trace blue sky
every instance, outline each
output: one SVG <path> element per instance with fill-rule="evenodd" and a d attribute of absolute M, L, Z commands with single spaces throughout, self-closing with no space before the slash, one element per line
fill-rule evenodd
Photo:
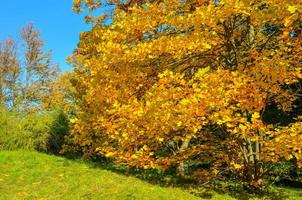
<path fill-rule="evenodd" d="M 79 39 L 79 33 L 82 31 L 89 30 L 90 26 L 84 23 L 84 14 L 78 15 L 72 11 L 72 0 L 9 0 L 1 2 L 0 13 L 0 40 L 3 40 L 8 37 L 18 38 L 19 29 L 29 23 L 34 23 L 35 27 L 41 31 L 41 38 L 45 39 L 46 49 L 53 49 L 53 58 L 54 62 L 60 64 L 62 71 L 70 70 L 71 66 L 67 65 L 65 61 L 67 56 L 71 55 Z"/>

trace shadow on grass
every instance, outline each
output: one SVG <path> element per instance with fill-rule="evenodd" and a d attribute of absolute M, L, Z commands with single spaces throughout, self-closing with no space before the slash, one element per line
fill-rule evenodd
<path fill-rule="evenodd" d="M 288 195 L 281 190 L 277 190 L 275 187 L 268 188 L 260 191 L 256 191 L 246 190 L 243 184 L 238 183 L 240 182 L 223 181 L 216 181 L 206 185 L 201 186 L 196 179 L 190 178 L 186 178 L 180 177 L 175 175 L 175 169 L 166 172 L 162 172 L 158 170 L 145 170 L 134 168 L 128 168 L 121 166 L 115 164 L 109 160 L 105 159 L 99 160 L 90 160 L 84 161 L 78 158 L 73 158 L 69 157 L 68 159 L 77 160 L 86 164 L 91 168 L 107 170 L 125 176 L 134 177 L 146 182 L 164 187 L 175 187 L 184 189 L 194 195 L 203 199 L 212 199 L 216 193 L 223 195 L 227 195 L 236 199 L 241 200 L 247 200 L 253 198 L 281 200 L 287 199 Z M 277 185 L 284 187 L 288 187 L 288 185 Z"/>
<path fill-rule="evenodd" d="M 271 189 L 273 188 L 268 189 L 258 190 L 257 191 L 253 190 L 248 190 L 241 184 L 239 183 L 226 182 L 222 183 L 217 183 L 209 189 L 216 191 L 218 193 L 223 194 L 227 194 L 232 197 L 239 200 L 248 200 L 254 198 L 264 199 L 283 200 L 287 198 L 287 197 L 285 193 L 275 190 Z"/>

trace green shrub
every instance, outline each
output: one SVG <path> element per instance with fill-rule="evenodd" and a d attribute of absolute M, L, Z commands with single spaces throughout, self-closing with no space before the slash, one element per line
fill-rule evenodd
<path fill-rule="evenodd" d="M 47 142 L 47 152 L 49 152 L 55 154 L 59 154 L 63 145 L 64 145 L 65 139 L 64 141 L 65 136 L 69 133 L 69 121 L 66 115 L 62 112 L 55 112 L 53 116 L 53 120 L 50 126 L 50 131 L 48 135 Z"/>
<path fill-rule="evenodd" d="M 18 149 L 35 150 L 54 153 L 58 153 L 64 141 L 64 137 L 68 132 L 68 121 L 62 112 L 48 112 L 38 113 L 24 114 L 16 112 L 10 111 L 4 108 L 0 108 L 0 150 L 14 150 Z"/>
<path fill-rule="evenodd" d="M 285 161 L 277 163 L 272 166 L 272 169 L 269 175 L 269 180 L 273 183 L 289 185 L 296 187 L 295 185 L 302 185 L 302 170 L 298 168 L 296 163 L 295 160 L 291 160 L 289 161 Z"/>

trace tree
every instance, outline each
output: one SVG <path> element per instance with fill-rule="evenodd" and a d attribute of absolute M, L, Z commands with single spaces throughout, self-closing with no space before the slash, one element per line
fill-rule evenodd
<path fill-rule="evenodd" d="M 14 40 L 10 38 L 0 43 L 0 102 L 11 110 L 16 109 L 16 110 L 29 111 L 37 110 L 42 108 L 43 101 L 53 92 L 55 83 L 57 82 L 59 69 L 57 65 L 52 63 L 51 52 L 44 51 L 44 41 L 40 37 L 40 32 L 31 24 L 30 24 L 20 30 L 21 39 L 21 43 L 23 46 L 24 52 L 20 52 L 20 48 Z"/>
<path fill-rule="evenodd" d="M 23 97 L 25 109 L 29 109 L 31 107 L 35 107 L 40 104 L 42 99 L 50 95 L 52 86 L 56 80 L 58 73 L 58 66 L 52 63 L 51 56 L 51 52 L 44 52 L 44 41 L 40 37 L 40 32 L 32 25 L 34 24 L 30 24 L 20 30 L 21 37 L 24 42 L 25 56 L 25 69 L 24 71 L 26 75 L 25 82 L 23 89 Z"/>
<path fill-rule="evenodd" d="M 45 51 L 44 42 L 40 37 L 40 33 L 31 23 L 20 31 L 21 37 L 20 46 L 14 40 L 10 38 L 0 43 L 0 129 L 0 145 L 0 149 L 25 149 L 36 150 L 54 153 L 58 153 L 61 149 L 64 137 L 68 132 L 68 120 L 66 116 L 62 111 L 64 108 L 60 106 L 66 103 L 57 101 L 68 99 L 60 96 L 60 91 L 63 86 L 58 81 L 58 66 L 53 64 L 50 52 Z M 25 51 L 19 51 L 22 44 Z"/>
<path fill-rule="evenodd" d="M 9 108 L 13 109 L 19 101 L 18 96 L 19 98 L 19 92 L 21 84 L 20 80 L 21 68 L 19 60 L 17 54 L 17 46 L 14 40 L 13 40 L 9 38 L 3 42 L 0 43 L 0 104 L 4 104 L 8 106 Z"/>
<path fill-rule="evenodd" d="M 301 3 L 297 0 L 280 1 L 276 0 L 265 3 L 249 0 L 238 1 L 228 0 L 217 2 L 205 0 L 183 1 L 164 0 L 156 1 L 131 1 L 109 1 L 115 6 L 111 23 L 98 23 L 89 31 L 82 33 L 78 47 L 73 55 L 73 63 L 75 67 L 73 85 L 76 90 L 80 110 L 74 120 L 74 129 L 70 139 L 71 147 L 84 153 L 86 157 L 97 154 L 114 158 L 117 162 L 130 166 L 166 169 L 172 166 L 184 166 L 185 162 L 196 159 L 211 164 L 211 174 L 228 169 L 242 176 L 251 188 L 263 185 L 263 177 L 267 171 L 264 167 L 281 159 L 295 158 L 301 168 L 301 122 L 297 121 L 285 127 L 265 123 L 263 115 L 272 103 L 285 112 L 293 110 L 297 94 L 291 87 L 301 80 L 301 33 L 293 38 L 291 32 L 298 29 L 301 23 Z M 102 5 L 93 1 L 75 1 L 75 7 L 79 10 L 87 5 L 92 10 Z"/>

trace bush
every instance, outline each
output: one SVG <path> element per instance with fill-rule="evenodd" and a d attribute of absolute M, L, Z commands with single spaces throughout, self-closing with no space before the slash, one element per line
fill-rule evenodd
<path fill-rule="evenodd" d="M 47 151 L 54 154 L 59 154 L 65 141 L 65 137 L 69 132 L 69 121 L 65 114 L 62 112 L 56 112 L 54 115 L 54 117 L 52 123 L 50 127 L 50 131 L 48 135 L 47 142 Z"/>
<path fill-rule="evenodd" d="M 18 112 L 9 111 L 4 108 L 0 108 L 0 150 L 18 150 L 16 149 L 35 150 L 53 153 L 57 153 L 59 152 L 64 140 L 64 136 L 68 133 L 68 122 L 66 118 L 62 112 L 46 112 L 40 113 L 22 114 Z"/>
<path fill-rule="evenodd" d="M 274 164 L 272 167 L 271 173 L 269 175 L 269 179 L 272 183 L 276 183 L 278 185 L 287 185 L 293 187 L 298 187 L 302 188 L 302 170 L 298 168 L 296 163 L 294 159 L 289 161 L 284 161 Z"/>

